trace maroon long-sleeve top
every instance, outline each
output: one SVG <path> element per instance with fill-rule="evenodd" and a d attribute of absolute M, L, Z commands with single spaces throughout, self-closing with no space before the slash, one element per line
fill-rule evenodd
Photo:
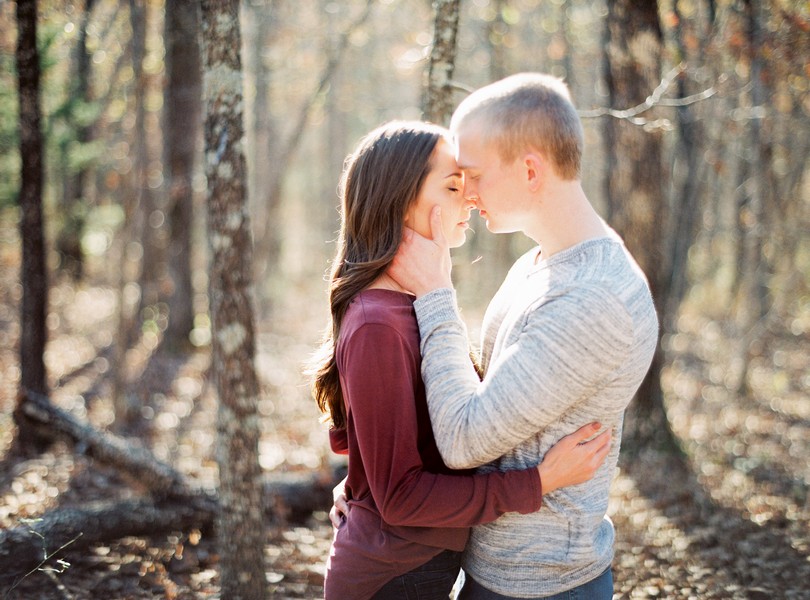
<path fill-rule="evenodd" d="M 463 550 L 471 526 L 492 521 L 505 512 L 532 513 L 540 508 L 542 492 L 537 469 L 482 474 L 448 469 L 442 461 L 433 436 L 420 371 L 419 333 L 411 296 L 390 290 L 370 289 L 359 294 L 351 303 L 342 322 L 336 356 L 347 413 L 347 428 L 329 431 L 332 450 L 349 455 L 346 494 L 352 507 L 343 525 L 336 531 L 327 568 L 325 598 L 356 599 L 369 598 L 388 581 L 424 563 L 445 549 Z"/>

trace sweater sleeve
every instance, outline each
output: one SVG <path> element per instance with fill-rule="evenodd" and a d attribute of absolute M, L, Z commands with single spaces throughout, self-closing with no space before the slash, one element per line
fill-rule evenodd
<path fill-rule="evenodd" d="M 338 429 L 330 428 L 329 435 L 330 446 L 332 451 L 337 454 L 348 454 L 348 441 L 346 429 Z"/>
<path fill-rule="evenodd" d="M 470 468 L 495 460 L 556 421 L 572 406 L 599 387 L 619 365 L 632 339 L 632 323 L 623 305 L 613 296 L 594 289 L 585 289 L 558 296 L 526 312 L 519 336 L 502 350 L 488 368 L 483 382 L 479 382 L 466 356 L 467 335 L 451 289 L 440 289 L 423 296 L 414 303 L 421 331 L 422 368 L 431 420 L 439 449 L 446 464 L 452 468 Z"/>
<path fill-rule="evenodd" d="M 344 348 L 342 380 L 364 470 L 376 505 L 385 521 L 391 525 L 449 527 L 466 527 L 492 521 L 505 512 L 529 513 L 540 509 L 542 492 L 536 468 L 504 473 L 446 475 L 426 472 L 417 447 L 418 429 L 414 390 L 420 378 L 418 348 L 411 348 L 395 329 L 383 324 L 365 324 L 354 333 Z"/>

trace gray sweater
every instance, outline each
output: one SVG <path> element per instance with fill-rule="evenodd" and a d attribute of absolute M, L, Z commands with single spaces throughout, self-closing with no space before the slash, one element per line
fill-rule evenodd
<path fill-rule="evenodd" d="M 484 586 L 504 595 L 527 598 L 555 594 L 590 581 L 609 567 L 613 557 L 614 530 L 606 513 L 609 489 L 618 459 L 623 413 L 649 368 L 657 341 L 658 322 L 646 279 L 617 236 L 589 240 L 537 262 L 538 248 L 517 260 L 487 310 L 482 331 L 482 357 L 486 375 L 481 383 L 469 361 L 467 333 L 451 289 L 435 290 L 414 302 L 421 333 L 422 365 L 431 419 L 438 447 L 446 463 L 453 468 L 480 467 L 482 471 L 519 469 L 537 465 L 553 443 L 595 419 L 614 431 L 610 454 L 591 481 L 547 494 L 540 512 L 524 515 L 509 512 L 491 524 L 474 527 L 464 558 L 464 569 Z"/>

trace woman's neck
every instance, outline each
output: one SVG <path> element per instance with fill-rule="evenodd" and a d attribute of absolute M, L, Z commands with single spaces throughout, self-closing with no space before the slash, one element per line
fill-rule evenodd
<path fill-rule="evenodd" d="M 410 293 L 401 286 L 386 273 L 382 273 L 371 285 L 369 285 L 367 289 L 385 289 L 405 293 Z"/>

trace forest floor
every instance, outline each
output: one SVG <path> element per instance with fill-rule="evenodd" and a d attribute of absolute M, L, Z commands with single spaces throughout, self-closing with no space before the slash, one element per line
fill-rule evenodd
<path fill-rule="evenodd" d="M 617 528 L 614 599 L 665 598 L 810 599 L 810 316 L 810 306 L 788 324 L 759 336 L 758 354 L 749 371 L 750 388 L 744 395 L 732 391 L 734 337 L 714 322 L 700 316 L 682 316 L 678 334 L 667 340 L 669 362 L 663 379 L 671 423 L 687 454 L 683 461 L 653 452 L 625 458 L 613 486 L 609 512 Z M 0 528 L 21 526 L 54 508 L 139 496 L 138 488 L 111 468 L 96 463 L 66 444 L 56 444 L 41 455 L 22 459 L 9 453 L 15 431 L 11 415 L 19 382 L 19 244 L 11 224 L 0 222 Z M 195 531 L 168 531 L 157 537 L 120 539 L 79 551 L 64 550 L 62 572 L 35 570 L 10 590 L 0 589 L 2 599 L 130 599 L 161 598 L 188 600 L 219 598 L 216 540 Z M 214 487 L 217 478 L 214 458 L 216 402 L 206 381 L 208 362 L 206 349 L 180 359 L 154 353 L 157 337 L 145 334 L 127 356 L 127 388 L 150 432 L 145 441 L 159 459 L 166 460 L 202 487 Z M 327 439 L 300 369 L 315 344 L 323 316 L 315 301 L 289 301 L 291 319 L 281 316 L 259 327 L 257 367 L 263 384 L 261 462 L 267 472 L 310 472 L 328 467 Z M 116 326 L 116 290 L 100 285 L 55 281 L 51 290 L 47 362 L 54 403 L 103 429 L 113 422 L 111 346 Z M 274 598 L 320 598 L 331 533 L 325 507 L 300 523 L 271 522 L 267 528 L 267 577 Z"/>

